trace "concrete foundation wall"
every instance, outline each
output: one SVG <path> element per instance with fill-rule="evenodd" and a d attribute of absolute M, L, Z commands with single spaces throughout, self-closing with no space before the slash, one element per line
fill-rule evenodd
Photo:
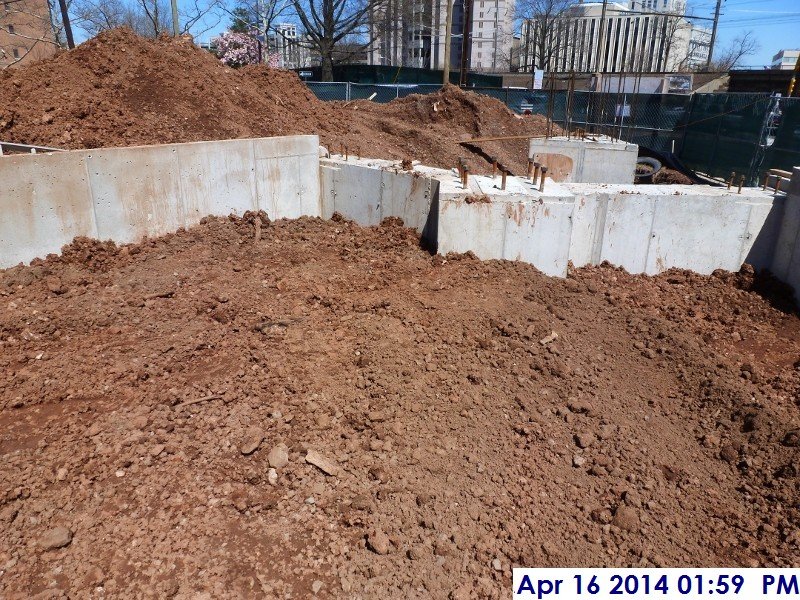
<path fill-rule="evenodd" d="M 321 213 L 322 218 L 329 218 L 336 212 L 363 225 L 376 225 L 389 216 L 401 218 L 406 226 L 413 228 L 422 233 L 428 220 L 434 191 L 438 186 L 438 180 L 417 172 L 401 171 L 395 162 L 383 160 L 352 159 L 347 160 L 341 159 L 322 159 L 320 167 Z"/>
<path fill-rule="evenodd" d="M 741 194 L 707 186 L 640 186 L 568 184 L 566 188 L 576 196 L 570 259 L 578 267 L 608 261 L 633 273 L 655 274 L 674 267 L 691 269 L 700 273 L 712 273 L 715 269 L 738 270 L 745 261 L 759 268 L 768 268 L 772 265 L 773 243 L 777 236 L 784 200 L 756 188 L 745 188 Z"/>
<path fill-rule="evenodd" d="M 800 167 L 794 167 L 793 173 L 785 203 L 781 225 L 775 246 L 774 258 L 771 271 L 779 279 L 789 284 L 795 291 L 796 298 L 800 303 Z"/>
<path fill-rule="evenodd" d="M 50 154 L 8 156 L 0 159 L 0 180 L 3 186 L 2 206 L 3 217 L 0 221 L 0 269 L 56 252 L 76 236 L 85 236 L 124 243 L 162 234 L 195 224 L 206 215 L 241 214 L 248 210 L 264 209 L 271 218 L 289 218 L 320 214 L 318 136 L 284 137 L 61 152 Z"/>
<path fill-rule="evenodd" d="M 412 172 L 401 171 L 395 162 L 352 158 L 323 160 L 321 181 L 323 216 L 327 218 L 337 212 L 364 225 L 375 225 L 387 216 L 396 216 L 425 235 L 428 245 L 440 253 L 473 251 L 480 259 L 505 259 L 529 262 L 548 275 L 565 276 L 569 260 L 577 267 L 607 261 L 634 273 L 657 274 L 675 266 L 709 274 L 717 269 L 738 270 L 745 261 L 760 269 L 772 267 L 775 244 L 783 217 L 783 197 L 755 188 L 745 188 L 742 193 L 706 186 L 641 186 L 613 184 L 560 184 L 547 180 L 544 193 L 525 179 L 510 176 L 503 191 L 500 177 L 470 176 L 466 188 L 455 171 L 421 167 Z"/>
<path fill-rule="evenodd" d="M 795 169 L 788 195 L 748 187 L 741 192 L 704 186 L 642 186 L 588 183 L 560 184 L 547 179 L 544 191 L 522 178 L 509 177 L 503 190 L 500 177 L 471 176 L 465 187 L 455 172 L 423 166 L 407 172 L 391 161 L 319 159 L 316 135 L 11 156 L 0 159 L 0 179 L 4 187 L 0 236 L 0 268 L 56 252 L 78 235 L 127 243 L 196 224 L 203 216 L 237 214 L 261 208 L 272 218 L 294 218 L 304 215 L 330 217 L 336 212 L 363 225 L 375 225 L 388 217 L 399 217 L 440 253 L 473 251 L 481 259 L 524 260 L 550 275 L 565 276 L 569 260 L 578 267 L 608 261 L 634 273 L 655 274 L 674 267 L 709 273 L 716 269 L 738 270 L 744 262 L 768 269 L 800 292 L 800 169 Z"/>
<path fill-rule="evenodd" d="M 560 137 L 543 139 L 539 138 L 530 139 L 529 157 L 548 168 L 547 176 L 557 182 L 594 183 L 633 183 L 638 155 L 638 146 L 603 136 L 599 136 L 594 139 L 583 139 Z"/>

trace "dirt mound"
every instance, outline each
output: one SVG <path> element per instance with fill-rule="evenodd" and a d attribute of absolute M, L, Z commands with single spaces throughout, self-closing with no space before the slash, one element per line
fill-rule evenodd
<path fill-rule="evenodd" d="M 0 272 L 0 589 L 2 598 L 79 597 L 274 598 L 278 597 L 507 598 L 513 566 L 800 566 L 800 509 L 797 504 L 800 370 L 800 320 L 746 289 L 758 286 L 751 271 L 707 277 L 676 270 L 652 279 L 605 266 L 575 270 L 564 280 L 545 277 L 529 265 L 502 261 L 481 262 L 469 255 L 431 256 L 419 249 L 417 236 L 394 220 L 369 229 L 338 219 L 265 222 L 256 241 L 254 214 L 244 219 L 209 219 L 195 228 L 135 245 L 99 245 L 79 239 L 57 257 Z"/>
<path fill-rule="evenodd" d="M 470 154 L 457 142 L 482 134 L 512 135 L 543 132 L 542 119 L 515 117 L 500 101 L 451 88 L 431 97 L 412 96 L 382 106 L 364 101 L 351 104 L 320 102 L 294 73 L 258 66 L 235 70 L 225 67 L 208 52 L 198 48 L 187 39 L 145 39 L 124 28 L 104 33 L 72 50 L 40 63 L 0 73 L 0 138 L 9 141 L 69 148 L 134 145 L 291 134 L 319 134 L 323 144 L 335 148 L 346 145 L 352 153 L 377 158 L 418 159 L 437 166 L 452 167 L 460 156 Z M 524 160 L 517 143 L 505 158 L 519 170 Z M 486 167 L 485 161 L 475 159 L 475 168 Z"/>
<path fill-rule="evenodd" d="M 322 119 L 327 110 L 293 74 L 261 68 L 248 69 L 240 73 L 225 67 L 209 53 L 196 48 L 189 39 L 145 39 L 126 29 L 118 29 L 100 35 L 73 50 L 22 69 L 5 71 L 0 78 L 0 137 L 21 142 L 71 148 L 149 144 L 310 132 L 318 124 L 297 119 L 298 113 L 312 105 Z M 280 90 L 280 101 L 275 99 Z"/>
<path fill-rule="evenodd" d="M 361 101 L 349 105 L 339 103 L 345 113 L 352 113 L 348 120 L 366 135 L 366 139 L 358 143 L 358 148 L 379 148 L 379 152 L 389 158 L 408 156 L 434 166 L 454 167 L 463 156 L 474 170 L 486 171 L 487 161 L 478 157 L 460 143 L 471 139 L 516 136 L 541 136 L 546 132 L 546 119 L 540 116 L 520 116 L 513 113 L 499 100 L 450 85 L 432 94 L 410 95 L 383 105 Z M 474 143 L 486 155 L 508 166 L 514 173 L 524 175 L 527 167 L 528 141 L 523 139 Z"/>
<path fill-rule="evenodd" d="M 653 176 L 653 184 L 669 184 L 690 185 L 694 183 L 690 178 L 678 171 L 664 167 Z"/>

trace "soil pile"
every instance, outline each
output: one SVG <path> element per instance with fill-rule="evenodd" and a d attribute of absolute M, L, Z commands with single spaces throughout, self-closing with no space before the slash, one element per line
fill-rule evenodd
<path fill-rule="evenodd" d="M 469 255 L 431 256 L 418 248 L 418 237 L 394 220 L 369 229 L 345 221 L 308 219 L 264 225 L 257 241 L 254 214 L 241 219 L 209 219 L 194 229 L 127 247 L 78 239 L 60 256 L 0 273 L 0 596 L 5 597 L 268 597 L 507 598 L 512 566 L 800 566 L 799 442 L 800 318 L 777 310 L 762 296 L 774 290 L 748 272 L 707 277 L 680 271 L 649 279 L 604 266 L 574 271 L 566 281 L 545 277 L 529 265 L 501 261 L 479 262 Z"/>
<path fill-rule="evenodd" d="M 124 28 L 106 32 L 72 50 L 36 64 L 0 73 L 0 140 L 69 148 L 136 145 L 293 134 L 319 134 L 323 144 L 336 148 L 345 144 L 352 153 L 377 158 L 422 160 L 435 166 L 453 167 L 459 157 L 471 154 L 457 143 L 481 134 L 513 135 L 544 133 L 542 117 L 517 118 L 501 102 L 451 87 L 432 98 L 414 96 L 382 106 L 368 102 L 330 103 L 321 101 L 292 73 L 259 66 L 236 70 L 227 68 L 208 52 L 193 45 L 190 39 L 145 39 Z M 516 144 L 502 158 L 523 174 L 526 158 Z M 486 168 L 485 160 L 473 158 L 476 167 Z"/>

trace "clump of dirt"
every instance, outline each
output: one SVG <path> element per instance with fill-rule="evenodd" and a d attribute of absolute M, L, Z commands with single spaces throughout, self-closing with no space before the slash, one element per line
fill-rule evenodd
<path fill-rule="evenodd" d="M 488 195 L 469 195 L 464 198 L 464 202 L 468 204 L 490 204 L 491 200 Z"/>
<path fill-rule="evenodd" d="M 104 33 L 70 51 L 42 62 L 0 73 L 0 138 L 8 141 L 68 148 L 89 148 L 297 134 L 319 134 L 323 144 L 334 149 L 346 144 L 351 154 L 376 158 L 421 160 L 433 166 L 452 167 L 460 156 L 467 156 L 476 172 L 488 168 L 484 160 L 470 154 L 458 142 L 479 135 L 521 135 L 545 133 L 542 117 L 517 117 L 497 100 L 451 87 L 431 96 L 412 96 L 384 105 L 369 102 L 337 103 L 319 101 L 294 73 L 257 66 L 236 70 L 224 66 L 212 54 L 195 46 L 189 38 L 145 39 L 124 28 Z M 511 165 L 523 169 L 527 157 L 520 152 L 525 142 L 516 142 L 509 146 L 488 147 Z"/>
<path fill-rule="evenodd" d="M 480 261 L 470 254 L 433 257 L 419 248 L 419 237 L 396 219 L 365 229 L 341 218 L 270 222 L 254 212 L 246 218 L 209 218 L 195 228 L 134 245 L 102 245 L 78 239 L 62 255 L 0 272 L 0 594 L 3 598 L 109 596 L 272 598 L 278 597 L 507 598 L 513 566 L 800 566 L 800 509 L 797 504 L 800 370 L 800 318 L 779 311 L 758 293 L 755 273 L 702 275 L 676 270 L 651 279 L 606 266 L 572 270 L 567 279 L 548 278 L 522 262 Z"/>
<path fill-rule="evenodd" d="M 694 183 L 689 177 L 678 171 L 664 167 L 657 172 L 653 177 L 652 180 L 654 184 L 667 184 L 690 185 Z"/>

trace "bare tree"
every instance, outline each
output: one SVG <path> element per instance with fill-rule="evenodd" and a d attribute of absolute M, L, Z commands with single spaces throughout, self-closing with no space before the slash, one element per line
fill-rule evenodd
<path fill-rule="evenodd" d="M 572 21 L 568 16 L 568 11 L 574 4 L 574 0 L 519 0 L 516 6 L 517 18 L 522 20 L 522 34 L 523 46 L 520 51 L 520 62 L 523 69 L 531 70 L 538 69 L 555 70 L 551 62 L 558 56 L 569 52 L 568 39 L 561 33 L 569 31 L 569 26 Z"/>
<path fill-rule="evenodd" d="M 332 81 L 334 57 L 337 47 L 346 38 L 358 38 L 361 49 L 367 49 L 369 41 L 362 41 L 367 37 L 368 15 L 384 0 L 292 0 L 292 4 L 305 32 L 306 43 L 311 50 L 320 56 L 323 81 Z"/>
<path fill-rule="evenodd" d="M 92 36 L 115 27 L 126 26 L 143 36 L 154 37 L 172 31 L 172 19 L 169 0 L 74 0 L 71 7 L 75 24 Z M 214 27 L 221 21 L 224 7 L 222 0 L 194 0 L 181 3 L 179 14 L 181 33 L 193 33 L 197 35 Z M 202 31 L 197 29 L 202 22 Z"/>
<path fill-rule="evenodd" d="M 746 31 L 731 40 L 726 47 L 717 53 L 716 57 L 711 64 L 709 70 L 717 72 L 726 72 L 740 65 L 742 60 L 746 57 L 755 54 L 760 48 L 760 44 L 754 36 L 753 31 Z"/>
<path fill-rule="evenodd" d="M 240 0 L 232 11 L 225 7 L 224 10 L 231 18 L 230 30 L 244 33 L 255 30 L 266 36 L 274 27 L 277 22 L 291 7 L 291 0 Z"/>

